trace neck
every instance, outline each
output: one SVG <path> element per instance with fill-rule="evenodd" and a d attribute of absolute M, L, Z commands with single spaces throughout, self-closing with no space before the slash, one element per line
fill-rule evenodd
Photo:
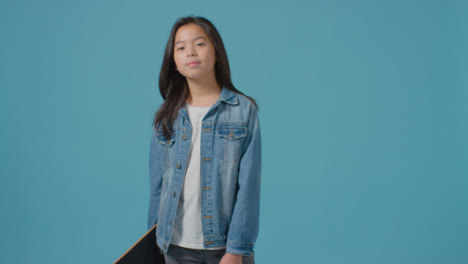
<path fill-rule="evenodd" d="M 200 80 L 188 79 L 187 80 L 188 85 L 190 93 L 189 97 L 187 100 L 188 103 L 194 106 L 204 107 L 213 105 L 218 99 L 221 92 L 221 88 L 214 77 Z"/>

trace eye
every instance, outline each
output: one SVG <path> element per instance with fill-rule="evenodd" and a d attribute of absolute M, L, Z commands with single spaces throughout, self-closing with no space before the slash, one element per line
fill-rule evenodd
<path fill-rule="evenodd" d="M 184 48 L 185 47 L 181 47 L 177 48 L 177 50 L 180 50 Z"/>
<path fill-rule="evenodd" d="M 203 46 L 205 44 L 203 43 L 198 43 L 197 45 Z"/>

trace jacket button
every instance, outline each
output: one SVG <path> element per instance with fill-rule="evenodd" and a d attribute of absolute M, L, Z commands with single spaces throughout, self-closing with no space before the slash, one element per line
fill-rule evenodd
<path fill-rule="evenodd" d="M 174 193 L 173 191 L 172 196 L 175 197 L 176 195 L 175 191 Z"/>
<path fill-rule="evenodd" d="M 181 164 L 179 163 L 177 163 L 176 166 L 177 168 L 181 168 Z"/>
<path fill-rule="evenodd" d="M 187 135 L 184 134 L 183 137 L 184 141 L 185 140 L 187 139 Z"/>

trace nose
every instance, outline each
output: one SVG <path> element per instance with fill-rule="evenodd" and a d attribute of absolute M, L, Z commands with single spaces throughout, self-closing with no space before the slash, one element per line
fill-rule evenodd
<path fill-rule="evenodd" d="M 196 53 L 195 52 L 194 46 L 193 48 L 190 44 L 190 49 L 186 50 L 189 52 L 187 52 L 187 56 L 195 56 Z"/>

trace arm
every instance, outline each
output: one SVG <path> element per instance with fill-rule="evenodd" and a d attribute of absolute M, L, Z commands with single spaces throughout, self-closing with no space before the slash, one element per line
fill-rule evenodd
<path fill-rule="evenodd" d="M 246 140 L 247 147 L 240 160 L 239 166 L 237 199 L 234 208 L 229 228 L 227 240 L 226 253 L 241 255 L 251 255 L 253 252 L 253 248 L 258 235 L 259 223 L 260 189 L 261 161 L 261 136 L 257 110 L 256 106 L 252 106 L 249 116 L 248 127 L 248 134 Z"/>
<path fill-rule="evenodd" d="M 162 179 L 163 175 L 161 163 L 160 158 L 161 152 L 161 148 L 160 144 L 156 140 L 156 130 L 153 125 L 153 130 L 151 138 L 150 146 L 149 159 L 149 171 L 150 193 L 149 205 L 148 218 L 148 229 L 151 229 L 157 222 L 159 212 L 159 208 L 161 195 Z"/>

